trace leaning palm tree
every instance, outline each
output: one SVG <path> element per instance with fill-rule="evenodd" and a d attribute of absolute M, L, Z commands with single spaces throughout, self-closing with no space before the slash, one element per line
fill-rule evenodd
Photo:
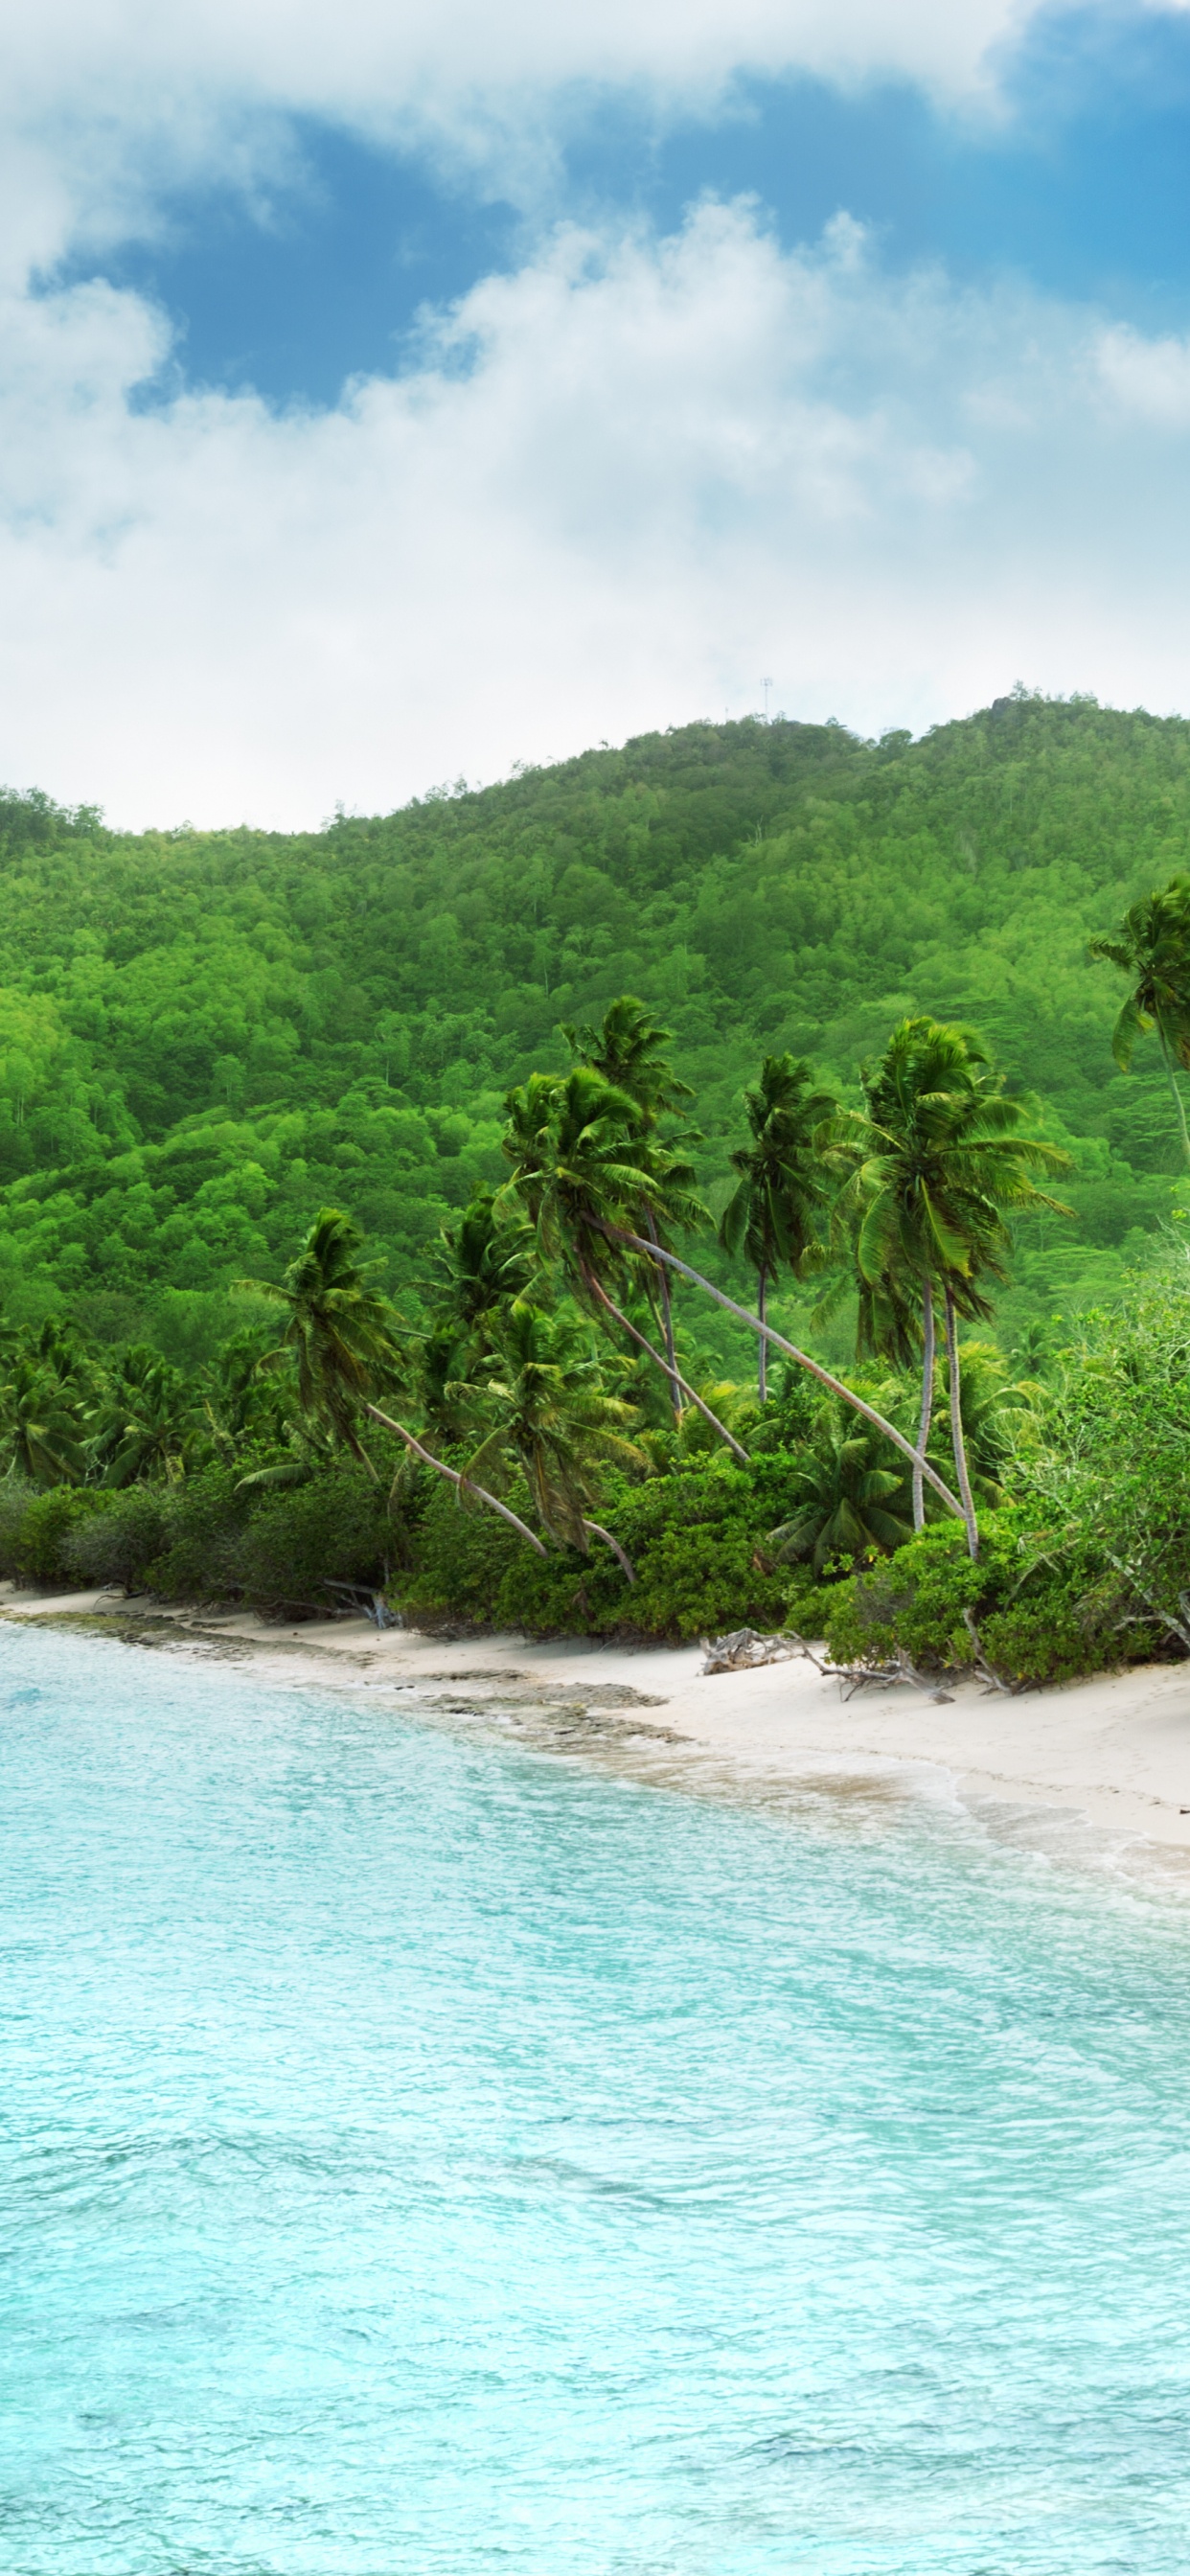
<path fill-rule="evenodd" d="M 322 1208 L 280 1284 L 256 1280 L 242 1280 L 237 1287 L 279 1310 L 286 1317 L 279 1345 L 259 1363 L 266 1372 L 290 1361 L 295 1370 L 299 1405 L 304 1414 L 321 1422 L 377 1483 L 376 1471 L 359 1438 L 356 1422 L 377 1377 L 394 1360 L 394 1312 L 360 1265 L 361 1238 L 351 1219 L 338 1209 Z"/>
<path fill-rule="evenodd" d="M 665 1371 L 669 1369 L 613 1302 L 605 1281 L 622 1276 L 627 1255 L 685 1277 L 866 1419 L 912 1462 L 918 1456 L 902 1432 L 858 1394 L 668 1247 L 637 1232 L 634 1220 L 645 1188 L 665 1211 L 666 1227 L 693 1226 L 705 1216 L 690 1187 L 686 1168 L 639 1134 L 633 1104 L 589 1070 L 580 1068 L 563 1079 L 536 1074 L 523 1089 L 510 1095 L 504 1150 L 515 1167 L 506 1189 L 524 1205 L 536 1229 L 544 1261 L 559 1263 L 583 1300 L 610 1313 Z M 922 1471 L 950 1512 L 962 1518 L 962 1506 L 928 1459 Z M 685 1390 L 738 1458 L 747 1455 L 691 1387 Z"/>
<path fill-rule="evenodd" d="M 1113 936 L 1099 936 L 1089 942 L 1090 957 L 1112 963 L 1129 978 L 1130 989 L 1117 1017 L 1112 1042 L 1113 1055 L 1123 1071 L 1129 1071 L 1136 1038 L 1155 1029 L 1177 1117 L 1183 1153 L 1190 1164 L 1190 1134 L 1175 1067 L 1190 1068 L 1190 877 L 1176 875 L 1163 890 L 1154 890 L 1130 908 Z"/>
<path fill-rule="evenodd" d="M 672 1045 L 672 1033 L 653 1018 L 647 1006 L 632 995 L 624 994 L 608 1005 L 601 1026 L 561 1024 L 573 1058 L 595 1071 L 634 1102 L 644 1134 L 651 1135 L 664 1115 L 684 1117 L 694 1091 L 677 1077 L 665 1049 Z M 651 1276 L 659 1307 L 670 1378 L 670 1396 L 675 1418 L 680 1422 L 682 1412 L 669 1281 L 664 1269 L 655 1269 Z M 656 1212 L 647 1199 L 639 1211 L 642 1228 L 651 1241 L 658 1241 Z"/>
<path fill-rule="evenodd" d="M 625 1260 L 629 1237 L 616 1231 L 615 1220 L 626 1213 L 635 1225 L 646 1206 L 653 1219 L 653 1236 L 640 1246 L 651 1263 L 660 1258 L 661 1230 L 704 1220 L 705 1212 L 694 1195 L 692 1169 L 643 1131 L 634 1101 L 589 1067 L 577 1066 L 563 1078 L 534 1073 L 525 1086 L 508 1095 L 504 1151 L 514 1166 L 504 1197 L 524 1208 L 535 1230 L 539 1255 L 547 1267 L 556 1265 L 582 1305 L 613 1321 L 700 1412 L 741 1462 L 747 1454 L 679 1371 L 676 1360 L 662 1357 L 612 1294 L 641 1278 L 640 1264 Z"/>
<path fill-rule="evenodd" d="M 644 1456 L 628 1435 L 634 1408 L 605 1392 L 586 1328 L 569 1316 L 552 1314 L 520 1298 L 509 1309 L 499 1331 L 493 1371 L 471 1391 L 473 1409 L 486 1431 L 466 1470 L 469 1479 L 482 1474 L 492 1488 L 504 1487 L 516 1468 L 522 1473 L 543 1526 L 551 1539 L 587 1554 L 591 1536 L 601 1538 L 614 1552 L 631 1583 L 635 1572 L 618 1539 L 590 1516 L 606 1468 L 643 1468 Z"/>
<path fill-rule="evenodd" d="M 813 1089 L 810 1063 L 786 1055 L 764 1057 L 758 1082 L 744 1092 L 750 1142 L 732 1150 L 729 1159 L 738 1184 L 720 1219 L 719 1240 L 730 1254 L 742 1249 L 757 1277 L 757 1315 L 764 1323 L 768 1285 L 784 1265 L 801 1274 L 823 1250 L 818 1229 L 829 1198 L 828 1169 L 820 1139 L 824 1125 L 838 1114 L 834 1096 Z M 762 1333 L 758 1345 L 758 1398 L 762 1407 L 767 1403 L 767 1345 Z"/>
<path fill-rule="evenodd" d="M 513 1300 L 526 1292 L 532 1275 L 532 1236 L 519 1212 L 498 1211 L 493 1190 L 478 1189 L 453 1228 L 443 1228 L 433 1262 L 431 1300 L 437 1326 L 454 1340 L 485 1347 L 494 1318 L 499 1317 Z"/>
<path fill-rule="evenodd" d="M 562 1032 L 575 1059 L 595 1070 L 616 1087 L 628 1093 L 652 1126 L 666 1112 L 684 1113 L 684 1104 L 694 1098 L 692 1089 L 678 1078 L 665 1051 L 673 1042 L 673 1033 L 653 1019 L 647 1005 L 631 994 L 623 994 L 608 1006 L 601 1026 L 562 1024 Z"/>
<path fill-rule="evenodd" d="M 390 1384 L 408 1383 L 410 1369 L 396 1341 L 402 1323 L 391 1305 L 374 1289 L 359 1259 L 362 1239 L 352 1221 L 340 1210 L 325 1207 L 317 1215 L 299 1252 L 280 1284 L 255 1280 L 239 1281 L 240 1289 L 279 1309 L 287 1317 L 281 1343 L 259 1363 L 265 1369 L 293 1361 L 301 1410 L 347 1448 L 376 1483 L 380 1479 L 357 1434 L 356 1419 L 361 1412 L 400 1439 L 413 1456 L 452 1483 L 461 1500 L 472 1497 L 496 1511 L 539 1553 L 546 1553 L 539 1538 L 505 1503 L 430 1452 L 412 1431 L 375 1402 L 376 1393 Z"/>
<path fill-rule="evenodd" d="M 978 1554 L 978 1535 L 964 1440 L 957 1321 L 991 1315 L 984 1282 L 1003 1279 L 1010 1242 L 1006 1212 L 1060 1204 L 1037 1189 L 1030 1172 L 1068 1169 L 1068 1157 L 1023 1130 L 1024 1106 L 1003 1094 L 1003 1077 L 993 1073 L 980 1043 L 966 1029 L 920 1017 L 898 1024 L 879 1063 L 864 1079 L 866 1110 L 838 1120 L 835 1140 L 853 1156 L 853 1171 L 840 1205 L 854 1217 L 863 1329 L 864 1297 L 883 1337 L 876 1347 L 906 1338 L 911 1301 L 917 1303 L 922 1367 L 921 1405 L 913 1495 L 914 1527 L 923 1526 L 925 1455 L 933 1409 L 937 1304 L 942 1303 L 949 1382 L 951 1441 L 971 1556 Z"/>

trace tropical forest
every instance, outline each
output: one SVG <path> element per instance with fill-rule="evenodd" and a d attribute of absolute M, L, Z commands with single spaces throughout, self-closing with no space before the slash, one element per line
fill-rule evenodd
<path fill-rule="evenodd" d="M 825 1641 L 841 1668 L 923 1674 L 972 1667 L 1004 1691 L 1190 1650 L 1190 1148 L 1181 1082 L 1190 1062 L 1190 723 L 1015 692 L 968 720 L 865 742 L 835 724 L 698 723 L 473 788 L 461 779 L 383 818 L 338 812 L 317 835 L 179 828 L 130 836 L 35 793 L 0 799 L 0 1577 L 42 1591 L 114 1587 L 167 1602 L 235 1602 L 288 1621 L 359 1603 L 421 1627 L 681 1640 L 746 1626 Z"/>

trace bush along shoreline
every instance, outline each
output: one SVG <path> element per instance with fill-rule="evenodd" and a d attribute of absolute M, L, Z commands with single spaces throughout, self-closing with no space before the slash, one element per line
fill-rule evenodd
<path fill-rule="evenodd" d="M 729 1194 L 714 1230 L 688 1157 L 694 1099 L 673 1071 L 667 1029 L 627 994 L 595 1026 L 564 1029 L 570 1068 L 533 1074 L 507 1097 L 501 1186 L 481 1188 L 440 1238 L 404 1311 L 385 1295 L 350 1215 L 322 1207 L 283 1275 L 240 1280 L 235 1331 L 198 1370 L 184 1371 L 147 1344 L 100 1351 L 68 1311 L 3 1335 L 0 1380 L 0 1576 L 40 1590 L 118 1586 L 174 1603 L 239 1602 L 273 1619 L 327 1616 L 348 1586 L 382 1595 L 409 1624 L 680 1642 L 740 1625 L 823 1638 L 836 1665 L 930 1676 L 972 1667 L 1012 1691 L 1190 1649 L 1190 1264 L 1173 1234 L 1161 1239 L 1118 1306 L 1085 1318 L 1075 1343 L 1042 1336 L 1008 1356 L 994 1342 L 995 1298 L 1010 1274 L 1015 1223 L 1041 1208 L 1061 1224 L 1064 1156 L 1046 1140 L 1037 1104 L 1009 1092 L 972 1031 L 920 1017 L 901 1021 L 864 1075 L 862 1107 L 846 1104 L 792 1056 L 766 1057 L 745 1096 Z M 1190 881 L 1176 880 L 1102 949 L 1131 979 L 1116 1044 L 1157 1032 L 1179 1118 L 1178 1068 L 1190 1059 Z M 795 1298 L 825 1320 L 851 1299 L 856 1357 L 838 1371 L 779 1329 Z M 703 1324 L 727 1311 L 749 1372 L 726 1375 Z"/>

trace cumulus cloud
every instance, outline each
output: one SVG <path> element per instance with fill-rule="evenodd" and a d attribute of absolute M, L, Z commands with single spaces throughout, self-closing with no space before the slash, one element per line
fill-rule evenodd
<path fill-rule="evenodd" d="M 1099 374 L 1106 393 L 1122 412 L 1176 431 L 1190 429 L 1190 341 L 1172 335 L 1149 340 L 1126 325 L 1115 325 L 1103 331 L 1097 343 L 1096 357 Z"/>
<path fill-rule="evenodd" d="M 1186 702 L 1184 458 L 1176 424 L 1121 401 L 1120 382 L 1143 380 L 1144 342 L 1112 340 L 1085 314 L 1021 295 L 956 292 L 941 273 L 891 279 L 845 218 L 813 252 L 783 253 L 748 206 L 706 205 L 671 240 L 560 231 L 518 275 L 488 279 L 428 329 L 418 365 L 403 379 L 359 382 L 334 412 L 277 416 L 252 396 L 184 395 L 166 407 L 138 405 L 137 387 L 160 360 L 162 323 L 135 297 L 100 284 L 6 306 L 0 416 L 0 775 L 106 805 L 119 822 L 315 822 L 338 801 L 374 811 L 461 770 L 475 778 L 650 726 L 756 707 L 763 672 L 788 712 L 879 728 L 921 724 L 985 701 L 1016 679 L 1162 707 Z"/>
<path fill-rule="evenodd" d="M 988 103 L 995 97 L 995 66 L 1043 4 L 1036 0 L 754 0 L 601 0 L 564 8 L 528 0 L 337 0 L 193 0 L 168 8 L 152 0 L 39 0 L 36 8 L 7 10 L 0 38 L 0 262 L 14 276 L 21 259 L 49 267 L 80 242 L 93 249 L 155 228 L 169 190 L 215 182 L 265 192 L 295 162 L 294 122 L 309 116 L 390 146 L 424 151 L 525 204 L 540 205 L 561 130 L 594 101 L 631 95 L 659 115 L 713 107 L 737 77 L 809 74 L 848 86 L 885 77 L 919 84 L 938 100 Z"/>
<path fill-rule="evenodd" d="M 943 0 L 736 0 L 600 0 L 562 10 L 533 0 L 400 0 L 341 0 L 333 12 L 316 0 L 195 0 L 184 8 L 163 9 L 147 0 L 41 0 L 37 11 L 9 12 L 3 46 L 6 98 L 25 113 L 54 112 L 74 102 L 92 119 L 120 101 L 127 113 L 149 116 L 167 106 L 195 118 L 213 98 L 238 98 L 374 121 L 394 112 L 587 81 L 615 84 L 645 80 L 665 90 L 694 92 L 743 69 L 772 74 L 803 70 L 845 81 L 892 73 L 943 91 L 963 91 L 985 80 L 988 55 L 1037 13 L 1038 0 L 968 0 L 961 10 Z"/>

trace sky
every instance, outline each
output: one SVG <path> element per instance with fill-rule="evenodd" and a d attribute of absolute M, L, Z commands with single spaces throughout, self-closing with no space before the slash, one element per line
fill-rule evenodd
<path fill-rule="evenodd" d="M 1190 4 L 1067 8 L 982 0 L 572 0 L 336 0 L 39 0 L 0 31 L 0 780 L 103 808 L 113 825 L 315 827 L 337 808 L 374 813 L 463 778 L 474 784 L 639 731 L 764 711 L 916 733 L 1024 686 L 1190 715 Z"/>

